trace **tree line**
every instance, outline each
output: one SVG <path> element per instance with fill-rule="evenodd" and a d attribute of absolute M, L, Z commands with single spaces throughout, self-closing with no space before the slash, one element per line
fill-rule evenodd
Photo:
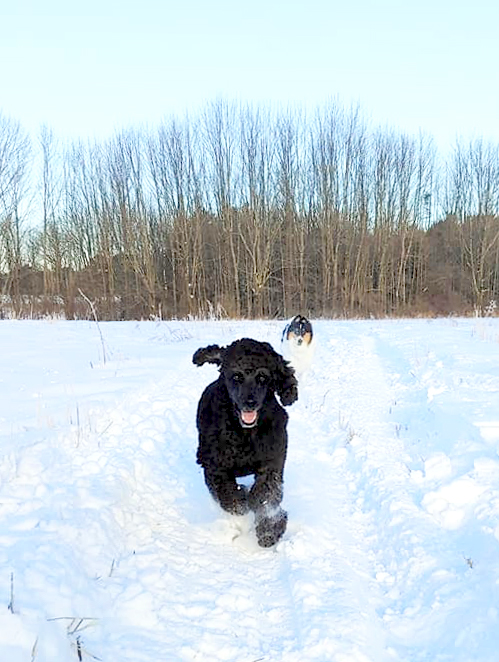
<path fill-rule="evenodd" d="M 207 105 L 195 117 L 171 117 L 155 128 L 122 130 L 106 140 L 61 141 L 45 126 L 34 139 L 14 120 L 0 115 L 0 315 L 31 316 L 62 314 L 69 318 L 89 317 L 89 306 L 100 319 L 175 318 L 217 316 L 258 318 L 285 317 L 301 312 L 312 317 L 458 314 L 491 310 L 499 294 L 499 146 L 479 139 L 457 143 L 446 158 L 439 157 L 431 135 L 410 136 L 392 129 L 373 127 L 358 107 L 345 107 L 333 101 L 311 113 L 219 101 Z"/>

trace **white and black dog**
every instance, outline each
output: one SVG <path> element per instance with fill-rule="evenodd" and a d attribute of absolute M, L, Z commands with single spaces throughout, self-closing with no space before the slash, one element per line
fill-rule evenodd
<path fill-rule="evenodd" d="M 295 370 L 298 376 L 303 376 L 305 372 L 309 369 L 312 361 L 315 348 L 314 337 L 312 325 L 308 319 L 301 315 L 296 315 L 285 327 L 282 335 L 281 344 L 281 352 L 283 356 L 291 365 Z"/>

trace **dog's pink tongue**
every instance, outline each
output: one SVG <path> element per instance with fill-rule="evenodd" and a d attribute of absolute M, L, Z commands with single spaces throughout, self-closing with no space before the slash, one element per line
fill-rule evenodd
<path fill-rule="evenodd" d="M 254 424 L 256 420 L 257 416 L 257 411 L 242 411 L 241 414 L 242 419 L 245 424 L 250 425 Z"/>

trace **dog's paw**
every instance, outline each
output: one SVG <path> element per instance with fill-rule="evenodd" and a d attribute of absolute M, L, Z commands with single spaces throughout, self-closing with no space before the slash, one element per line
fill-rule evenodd
<path fill-rule="evenodd" d="M 261 547 L 267 548 L 276 544 L 285 532 L 287 524 L 287 513 L 283 509 L 279 508 L 272 513 L 258 514 L 257 516 L 255 529 L 258 543 Z"/>
<path fill-rule="evenodd" d="M 226 499 L 221 500 L 220 503 L 224 510 L 234 515 L 244 515 L 249 512 L 250 509 L 248 501 L 248 493 L 246 488 L 239 484 L 236 491 L 235 491 Z"/>

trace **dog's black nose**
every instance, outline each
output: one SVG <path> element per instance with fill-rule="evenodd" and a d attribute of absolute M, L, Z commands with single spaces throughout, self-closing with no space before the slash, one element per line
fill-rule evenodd
<path fill-rule="evenodd" d="M 297 344 L 300 345 L 301 345 L 303 341 L 302 338 L 298 338 Z"/>

